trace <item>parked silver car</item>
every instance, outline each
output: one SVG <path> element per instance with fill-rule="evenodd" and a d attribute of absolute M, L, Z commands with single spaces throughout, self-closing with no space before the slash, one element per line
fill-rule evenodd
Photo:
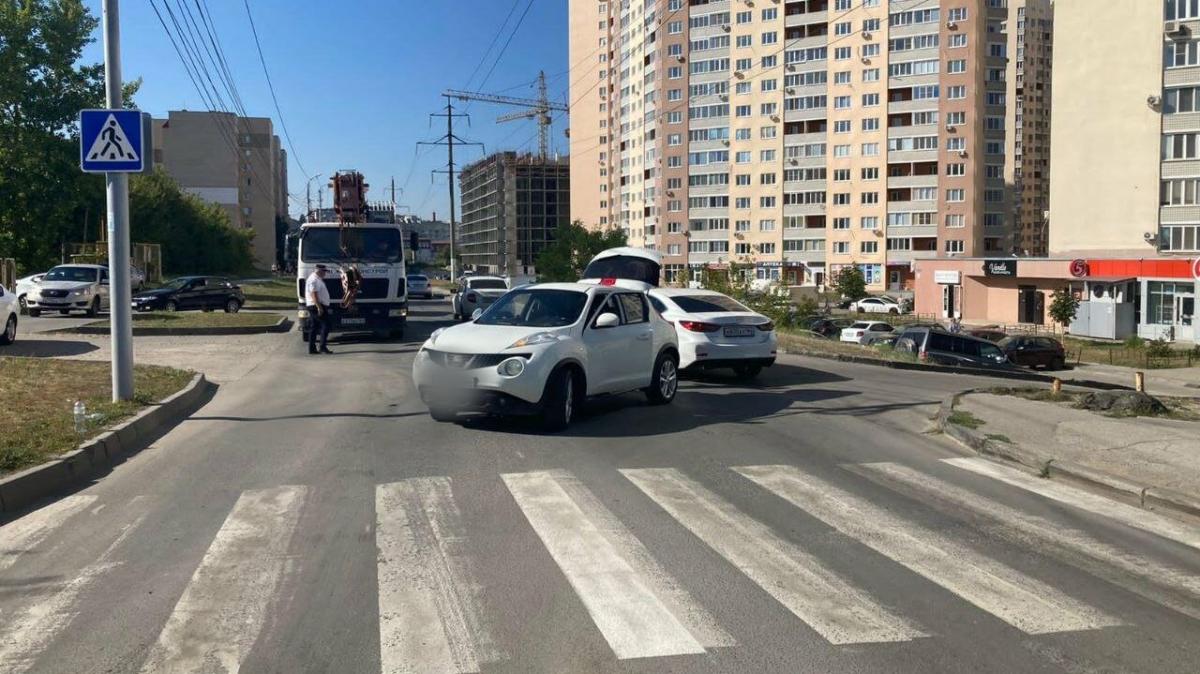
<path fill-rule="evenodd" d="M 409 298 L 418 297 L 428 299 L 433 299 L 433 289 L 428 277 L 422 274 L 408 274 L 406 278 L 408 294 Z"/>
<path fill-rule="evenodd" d="M 479 276 L 474 275 L 461 278 L 456 286 L 451 289 L 452 297 L 452 309 L 455 320 L 469 320 L 477 309 L 486 309 L 497 299 L 505 294 L 509 289 L 507 282 L 503 278 L 491 276 Z"/>

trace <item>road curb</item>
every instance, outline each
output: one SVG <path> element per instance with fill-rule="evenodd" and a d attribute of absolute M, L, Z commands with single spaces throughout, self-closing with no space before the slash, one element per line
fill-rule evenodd
<path fill-rule="evenodd" d="M 201 374 L 197 374 L 186 387 L 165 399 L 53 460 L 0 479 L 0 513 L 19 510 L 36 501 L 103 474 L 132 454 L 144 448 L 167 427 L 177 424 L 201 406 L 214 386 Z"/>
<path fill-rule="evenodd" d="M 1059 378 L 1064 385 L 1085 388 L 1105 390 L 1133 390 L 1128 386 L 1092 380 L 1068 379 L 1030 372 L 1007 372 L 987 369 L 965 368 L 894 361 L 855 356 L 821 354 L 803 351 L 780 349 L 781 353 L 792 355 L 902 370 L 989 377 L 993 378 L 1050 383 Z"/>
<path fill-rule="evenodd" d="M 1041 455 L 1011 444 L 988 439 L 984 433 L 948 421 L 960 396 L 978 392 L 987 392 L 979 389 L 969 389 L 943 399 L 936 420 L 936 428 L 973 452 L 1019 464 L 1036 471 L 1043 477 L 1060 479 L 1101 491 L 1112 497 L 1148 510 L 1167 510 L 1194 517 L 1200 517 L 1200 499 L 1164 488 L 1139 484 L 1069 461 Z"/>
<path fill-rule="evenodd" d="M 275 324 L 263 326 L 198 327 L 188 328 L 167 328 L 141 327 L 133 326 L 133 336 L 193 336 L 216 335 L 245 335 L 288 332 L 292 326 L 291 320 L 284 315 Z M 111 330 L 107 327 L 101 327 L 85 325 L 79 327 L 50 331 L 56 333 L 68 333 L 92 335 L 109 335 Z"/>

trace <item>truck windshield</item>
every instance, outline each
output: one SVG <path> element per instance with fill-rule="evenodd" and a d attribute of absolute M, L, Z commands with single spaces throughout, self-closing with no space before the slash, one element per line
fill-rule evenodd
<path fill-rule="evenodd" d="M 475 322 L 482 325 L 501 325 L 531 327 L 560 327 L 570 325 L 576 322 L 580 316 L 587 299 L 587 295 L 578 291 L 525 289 L 511 291 L 492 304 Z"/>
<path fill-rule="evenodd" d="M 41 280 L 44 281 L 95 282 L 97 279 L 97 269 L 86 267 L 64 266 L 52 268 Z"/>
<path fill-rule="evenodd" d="M 301 236 L 301 259 L 305 262 L 337 261 L 396 262 L 400 260 L 401 252 L 401 237 L 398 229 L 349 227 L 339 236 L 339 230 L 333 227 L 306 229 Z"/>

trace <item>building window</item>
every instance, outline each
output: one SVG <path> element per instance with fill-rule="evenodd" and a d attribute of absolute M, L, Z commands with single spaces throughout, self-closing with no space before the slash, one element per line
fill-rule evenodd
<path fill-rule="evenodd" d="M 850 201 L 850 193 L 833 193 L 833 205 L 849 205 Z"/>
<path fill-rule="evenodd" d="M 770 32 L 765 32 L 761 34 L 761 45 L 767 45 L 776 44 L 778 40 L 778 36 L 777 32 L 772 31 Z"/>
<path fill-rule="evenodd" d="M 965 176 L 965 163 L 948 163 L 946 166 L 946 175 L 957 177 Z"/>
<path fill-rule="evenodd" d="M 879 223 L 879 218 L 876 216 L 868 216 L 860 218 L 860 228 L 864 230 L 874 230 L 878 229 Z"/>
<path fill-rule="evenodd" d="M 965 190 L 960 188 L 946 189 L 946 202 L 961 202 L 965 201 Z"/>
<path fill-rule="evenodd" d="M 736 23 L 741 24 L 749 23 L 753 21 L 753 12 L 749 11 L 741 11 L 736 14 Z"/>
<path fill-rule="evenodd" d="M 961 254 L 965 252 L 965 244 L 963 240 L 953 240 L 945 240 L 944 251 L 948 254 Z"/>
<path fill-rule="evenodd" d="M 1191 224 L 1187 225 L 1164 225 L 1160 227 L 1160 249 L 1165 252 L 1195 252 L 1200 251 L 1200 224 Z"/>
<path fill-rule="evenodd" d="M 1167 0 L 1166 5 L 1165 20 L 1176 20 L 1200 18 L 1200 4 L 1195 0 Z"/>
<path fill-rule="evenodd" d="M 954 59 L 947 62 L 947 72 L 951 74 L 966 73 L 966 59 Z"/>
<path fill-rule="evenodd" d="M 867 181 L 878 180 L 879 176 L 879 167 L 867 167 L 861 169 L 861 180 Z"/>
<path fill-rule="evenodd" d="M 673 35 L 682 34 L 682 21 L 673 21 L 668 23 L 668 34 Z"/>
<path fill-rule="evenodd" d="M 879 196 L 878 192 L 864 192 L 860 194 L 860 204 L 875 204 L 879 203 Z"/>
<path fill-rule="evenodd" d="M 774 208 L 776 205 L 776 196 L 760 196 L 760 208 Z"/>
<path fill-rule="evenodd" d="M 874 241 L 864 241 L 860 243 L 860 252 L 864 254 L 876 254 L 878 251 L 878 242 Z"/>
<path fill-rule="evenodd" d="M 1200 204 L 1200 178 L 1167 179 L 1161 182 L 1160 204 L 1164 206 L 1191 205 Z"/>
<path fill-rule="evenodd" d="M 968 42 L 968 35 L 962 33 L 951 34 L 949 40 L 949 48 L 962 48 L 967 46 Z"/>
<path fill-rule="evenodd" d="M 833 153 L 835 157 L 850 157 L 850 145 L 835 145 L 834 148 L 834 153 Z"/>
<path fill-rule="evenodd" d="M 774 231 L 776 227 L 776 221 L 773 219 L 763 219 L 759 221 L 759 231 Z"/>
<path fill-rule="evenodd" d="M 834 122 L 834 133 L 849 133 L 851 130 L 851 120 L 838 120 Z"/>
<path fill-rule="evenodd" d="M 833 173 L 833 180 L 836 182 L 846 182 L 850 180 L 850 176 L 851 174 L 850 169 L 835 169 Z"/>
<path fill-rule="evenodd" d="M 960 22 L 966 20 L 968 16 L 967 7 L 959 7 L 957 8 L 952 8 L 948 11 L 947 18 L 948 21 Z"/>
<path fill-rule="evenodd" d="M 880 152 L 880 143 L 863 143 L 861 148 L 862 152 L 862 156 L 878 156 Z"/>
<path fill-rule="evenodd" d="M 965 214 L 947 214 L 945 218 L 946 228 L 960 228 L 965 227 Z"/>
<path fill-rule="evenodd" d="M 751 183 L 751 176 L 748 174 L 737 174 L 735 184 L 738 186 L 749 186 Z"/>
<path fill-rule="evenodd" d="M 850 96 L 837 96 L 834 100 L 834 109 L 847 109 L 851 107 L 851 102 L 852 100 Z"/>
<path fill-rule="evenodd" d="M 836 254 L 849 254 L 849 242 L 843 241 L 837 241 L 833 243 L 832 252 Z"/>
<path fill-rule="evenodd" d="M 846 217 L 839 217 L 832 220 L 832 229 L 839 230 L 845 230 L 850 229 L 850 218 Z"/>
<path fill-rule="evenodd" d="M 1162 159 L 1167 160 L 1193 159 L 1197 158 L 1197 138 L 1200 134 L 1192 133 L 1184 133 L 1180 134 L 1167 134 L 1163 136 Z"/>
<path fill-rule="evenodd" d="M 875 117 L 870 118 L 863 118 L 861 125 L 863 131 L 874 131 L 880 128 L 879 118 Z"/>
<path fill-rule="evenodd" d="M 851 80 L 851 75 L 850 71 L 840 71 L 835 73 L 834 80 L 834 84 L 850 84 Z"/>
<path fill-rule="evenodd" d="M 750 220 L 737 220 L 735 223 L 735 231 L 741 232 L 750 231 Z"/>
<path fill-rule="evenodd" d="M 1154 281 L 1148 281 L 1147 286 L 1148 295 L 1147 314 L 1145 322 L 1149 324 L 1172 325 L 1175 321 L 1175 305 L 1177 296 L 1194 297 L 1194 285 L 1190 283 L 1185 284 L 1181 283 Z"/>
<path fill-rule="evenodd" d="M 735 208 L 740 209 L 750 209 L 750 197 L 737 197 L 735 200 Z"/>
<path fill-rule="evenodd" d="M 966 98 L 966 86 L 962 85 L 956 85 L 947 87 L 947 98 L 950 100 L 958 100 Z"/>
<path fill-rule="evenodd" d="M 1181 41 L 1173 41 L 1165 46 L 1164 62 L 1167 68 L 1193 66 L 1198 64 L 1198 42 L 1194 40 L 1185 40 Z"/>
<path fill-rule="evenodd" d="M 880 101 L 880 95 L 877 93 L 862 94 L 862 105 L 865 107 L 869 107 L 878 106 Z"/>

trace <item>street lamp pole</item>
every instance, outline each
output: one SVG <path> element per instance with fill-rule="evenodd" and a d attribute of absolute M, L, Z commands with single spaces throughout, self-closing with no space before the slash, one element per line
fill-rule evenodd
<path fill-rule="evenodd" d="M 112 384 L 112 399 L 116 401 L 131 400 L 134 393 L 130 269 L 129 186 L 127 173 L 107 172 L 106 185 L 108 240 L 108 269 L 110 280 L 109 296 Z M 104 39 L 106 107 L 110 109 L 122 109 L 123 103 L 120 52 L 119 0 L 103 0 L 102 15 Z"/>

